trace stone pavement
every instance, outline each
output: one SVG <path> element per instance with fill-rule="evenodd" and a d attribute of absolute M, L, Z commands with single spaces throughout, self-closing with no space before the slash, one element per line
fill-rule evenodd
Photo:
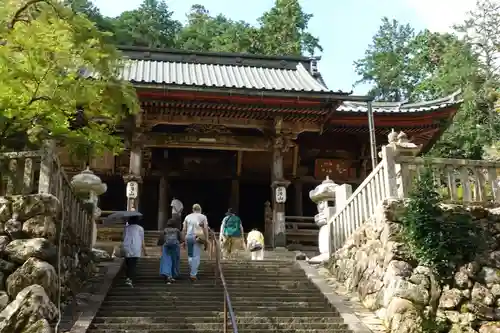
<path fill-rule="evenodd" d="M 360 301 L 358 296 L 349 292 L 340 284 L 336 280 L 330 273 L 326 268 L 321 265 L 314 266 L 317 270 L 319 275 L 323 277 L 335 293 L 344 300 L 344 304 L 351 309 L 362 322 L 374 333 L 383 333 L 388 332 L 383 325 L 383 321 L 376 316 L 375 313 L 365 308 Z"/>

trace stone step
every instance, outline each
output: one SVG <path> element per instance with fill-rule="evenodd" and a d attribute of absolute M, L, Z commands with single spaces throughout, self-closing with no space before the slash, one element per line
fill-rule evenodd
<path fill-rule="evenodd" d="M 222 265 L 222 271 L 229 273 L 233 272 L 234 273 L 249 272 L 253 272 L 261 274 L 265 273 L 274 275 L 277 274 L 287 275 L 290 274 L 303 274 L 303 272 L 293 267 L 283 267 L 281 268 L 260 266 L 246 267 L 244 268 L 240 267 L 226 266 Z M 158 270 L 160 266 L 160 259 L 158 261 L 149 265 L 137 265 L 137 270 L 147 272 Z M 205 271 L 213 272 L 217 270 L 215 265 L 205 265 L 201 264 L 199 268 L 200 270 Z M 189 269 L 189 266 L 186 264 L 181 264 L 180 267 L 184 269 Z"/>
<path fill-rule="evenodd" d="M 312 290 L 316 290 L 316 288 L 312 283 L 307 280 L 295 280 L 285 279 L 283 280 L 271 279 L 249 280 L 242 277 L 238 279 L 226 278 L 226 286 L 235 288 L 239 286 L 242 288 L 266 288 L 271 289 L 273 288 L 284 289 L 303 288 Z M 200 279 L 193 283 L 181 275 L 181 278 L 174 284 L 183 287 L 187 287 L 202 288 L 216 285 L 218 282 L 214 276 L 200 276 Z M 144 286 L 156 288 L 161 287 L 165 287 L 164 278 L 158 274 L 150 277 L 138 276 L 133 279 L 136 286 Z M 125 283 L 125 278 L 116 279 L 116 285 L 117 287 Z"/>
<path fill-rule="evenodd" d="M 270 279 L 289 280 L 294 280 L 301 279 L 305 277 L 303 273 L 294 273 L 296 272 L 288 273 L 262 272 L 255 270 L 249 270 L 245 271 L 241 270 L 237 271 L 232 271 L 222 270 L 224 277 L 235 279 L 252 280 Z M 150 270 L 146 270 L 136 269 L 136 276 L 145 278 L 150 277 L 154 277 L 159 275 L 159 266 L 154 269 Z M 199 270 L 199 275 L 203 275 L 215 277 L 216 271 L 214 270 L 201 269 L 203 270 Z M 181 273 L 188 273 L 190 268 L 184 267 L 180 267 Z"/>
<path fill-rule="evenodd" d="M 199 317 L 195 316 L 188 318 L 186 316 L 174 317 L 173 316 L 151 317 L 95 317 L 94 324 L 112 324 L 116 323 L 145 324 L 178 323 L 180 324 L 187 323 L 210 323 L 224 319 L 222 316 L 217 316 Z M 265 316 L 267 317 L 243 316 L 237 316 L 236 322 L 243 325 L 249 323 L 273 323 L 278 322 L 291 324 L 295 323 L 299 324 L 312 322 L 323 323 L 343 323 L 343 320 L 339 317 L 323 317 L 315 316 L 311 315 L 307 317 L 273 317 Z"/>
<path fill-rule="evenodd" d="M 116 330 L 145 330 L 150 331 L 166 329 L 166 330 L 181 329 L 191 329 L 195 331 L 204 330 L 214 330 L 222 328 L 221 322 L 203 323 L 180 323 L 171 321 L 169 322 L 154 324 L 147 324 L 123 323 L 111 324 L 91 324 L 90 329 L 94 329 L 107 330 L 111 329 Z M 313 322 L 313 321 L 305 323 L 284 323 L 280 321 L 273 323 L 247 323 L 242 326 L 242 329 L 248 330 L 250 329 L 255 330 L 278 329 L 288 329 L 292 328 L 297 329 L 328 329 L 332 330 L 337 329 L 347 329 L 346 325 L 342 323 L 329 323 Z"/>
<path fill-rule="evenodd" d="M 184 297 L 188 297 L 194 300 L 198 299 L 198 297 L 202 298 L 211 297 L 218 297 L 223 298 L 222 289 L 216 292 L 203 290 L 198 291 L 194 290 L 187 290 L 183 292 L 176 291 L 175 293 L 161 292 L 155 292 L 141 291 L 140 295 L 149 297 L 164 298 L 166 299 L 173 296 Z M 246 297 L 250 296 L 259 297 L 275 297 L 276 299 L 280 299 L 285 296 L 298 296 L 303 297 L 312 295 L 310 292 L 303 292 L 297 291 L 293 293 L 284 290 L 280 292 L 273 291 L 272 293 L 264 291 L 243 291 L 235 292 L 229 291 L 231 297 Z M 129 290 L 117 292 L 113 290 L 107 295 L 111 298 L 116 296 L 132 298 L 138 294 L 134 287 L 129 289 Z"/>
<path fill-rule="evenodd" d="M 316 317 L 333 318 L 333 317 L 338 318 L 339 315 L 333 310 L 329 311 L 326 307 L 321 310 L 311 313 L 310 311 L 303 311 L 300 309 L 295 309 L 291 311 L 287 311 L 270 309 L 265 311 L 259 310 L 254 308 L 248 311 L 239 310 L 236 314 L 236 317 L 249 317 L 249 318 L 262 316 L 264 313 L 269 317 L 311 317 L 312 314 Z M 140 317 L 147 318 L 164 317 L 166 312 L 148 311 L 136 311 L 132 313 L 128 311 L 117 311 L 107 307 L 101 309 L 97 315 L 97 317 Z M 195 310 L 191 307 L 191 312 L 188 313 L 175 309 L 169 312 L 166 318 L 171 317 L 183 317 L 188 318 L 203 317 L 207 317 L 211 316 L 215 317 L 219 317 L 223 315 L 223 310 L 222 308 L 217 311 L 205 310 L 199 309 Z"/>
<path fill-rule="evenodd" d="M 187 315 L 188 313 L 198 311 L 215 311 L 223 309 L 223 303 L 215 302 L 211 304 L 197 305 L 193 308 L 197 301 L 193 300 L 190 305 L 189 302 L 180 304 L 168 303 L 167 299 L 164 305 L 157 305 L 153 307 L 149 305 L 114 305 L 110 310 L 128 312 L 132 314 L 136 312 L 145 312 L 150 311 L 167 313 L 176 310 L 181 311 Z M 287 312 L 296 310 L 305 311 L 313 313 L 319 311 L 323 311 L 327 309 L 324 305 L 313 305 L 309 307 L 298 307 L 293 305 L 281 304 L 274 306 L 269 306 L 266 304 L 237 304 L 232 306 L 235 312 L 242 311 L 242 312 L 257 311 L 270 311 L 270 310 Z"/>
<path fill-rule="evenodd" d="M 353 333 L 347 329 L 296 329 L 295 328 L 289 329 L 276 329 L 272 328 L 264 329 L 246 329 L 238 327 L 238 333 L 272 333 L 270 332 L 278 333 Z M 147 333 L 215 333 L 220 333 L 222 330 L 222 323 L 219 327 L 212 330 L 207 329 L 197 330 L 193 330 L 193 328 L 181 329 L 176 328 L 172 329 L 147 330 Z M 145 331 L 141 329 L 134 330 L 130 329 L 89 329 L 86 333 L 145 333 Z M 233 331 L 229 327 L 229 332 Z"/>
<path fill-rule="evenodd" d="M 232 296 L 231 301 L 233 307 L 253 305 L 254 306 L 260 305 L 260 307 L 266 306 L 267 307 L 292 306 L 304 309 L 317 307 L 322 307 L 326 305 L 326 301 L 316 301 L 314 302 L 310 301 L 306 302 L 277 300 L 261 302 L 252 300 L 235 300 Z M 106 301 L 101 305 L 106 306 L 111 306 L 115 308 L 122 307 L 151 307 L 149 308 L 163 307 L 166 301 L 175 306 L 180 306 L 194 303 L 189 299 L 179 297 L 179 299 L 175 299 L 171 298 L 167 300 L 140 301 L 136 300 L 127 302 L 119 301 Z M 213 300 L 205 299 L 201 300 L 197 298 L 196 301 L 196 305 L 200 307 L 209 307 L 213 305 L 223 306 L 223 299 L 217 300 Z"/>
<path fill-rule="evenodd" d="M 323 295 L 288 295 L 279 297 L 279 301 L 288 302 L 326 302 L 326 301 Z M 107 297 L 104 303 L 113 302 L 121 302 L 134 304 L 138 302 L 143 302 L 147 301 L 151 302 L 155 301 L 150 296 L 138 294 L 132 299 L 128 296 L 118 296 Z M 230 295 L 231 302 L 247 301 L 249 302 L 264 303 L 278 300 L 275 296 L 271 295 L 259 296 L 250 295 L 248 296 Z M 206 301 L 212 301 L 215 299 L 223 297 L 221 291 L 216 293 L 203 293 L 202 296 L 196 297 L 197 301 L 203 302 Z M 184 299 L 186 294 L 180 294 L 170 292 L 162 295 L 161 301 L 164 302 L 164 298 L 171 300 Z"/>

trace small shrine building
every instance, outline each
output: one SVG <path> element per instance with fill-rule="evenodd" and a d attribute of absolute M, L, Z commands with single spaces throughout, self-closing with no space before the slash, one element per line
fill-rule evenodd
<path fill-rule="evenodd" d="M 170 202 L 174 196 L 183 202 L 187 212 L 195 202 L 201 205 L 212 227 L 217 230 L 228 207 L 235 209 L 240 216 L 246 230 L 264 227 L 264 203 L 270 200 L 278 224 L 284 224 L 284 215 L 315 216 L 316 208 L 307 194 L 327 177 L 339 184 L 348 183 L 356 187 L 372 169 L 368 110 L 372 111 L 374 123 L 372 138 L 381 145 L 386 143 L 387 134 L 393 129 L 405 132 L 412 142 L 422 146 L 422 152 L 427 151 L 439 137 L 458 109 L 460 102 L 455 94 L 436 100 L 418 103 L 390 103 L 372 102 L 370 97 L 331 91 L 325 84 L 318 69 L 317 58 L 260 56 L 243 54 L 211 53 L 129 47 L 121 49 L 128 61 L 122 76 L 135 86 L 141 105 L 141 112 L 124 129 L 123 135 L 128 149 L 119 156 L 105 155 L 92 161 L 90 167 L 108 186 L 108 191 L 99 199 L 102 210 L 139 209 L 144 215 L 146 229 L 159 230 L 170 214 Z M 76 166 L 61 152 L 61 160 L 67 171 L 80 171 L 82 166 Z M 138 185 L 136 198 L 126 198 L 127 182 Z M 286 189 L 286 203 L 278 203 L 275 192 Z M 283 246 L 284 238 L 276 236 L 276 245 Z"/>

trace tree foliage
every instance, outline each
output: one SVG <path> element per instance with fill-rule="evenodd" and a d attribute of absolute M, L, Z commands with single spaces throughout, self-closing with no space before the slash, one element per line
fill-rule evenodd
<path fill-rule="evenodd" d="M 299 55 L 304 53 L 312 56 L 316 50 L 323 51 L 319 43 L 319 39 L 307 32 L 308 24 L 313 15 L 305 13 L 302 9 L 298 0 L 275 0 L 275 5 L 269 11 L 264 13 L 259 19 L 260 27 L 258 37 L 259 49 L 259 53 L 269 55 Z"/>
<path fill-rule="evenodd" d="M 144 0 L 138 9 L 124 12 L 119 17 L 112 21 L 114 28 L 116 43 L 122 45 L 130 45 L 152 47 L 165 47 L 170 48 L 176 46 L 176 38 L 181 28 L 181 24 L 172 18 L 173 12 L 169 10 L 168 6 L 165 2 L 156 0 Z"/>
<path fill-rule="evenodd" d="M 441 278 L 448 278 L 453 269 L 453 265 L 471 261 L 481 249 L 480 245 L 482 240 L 480 229 L 472 221 L 471 217 L 466 214 L 460 214 L 446 213 L 439 207 L 440 197 L 435 187 L 433 174 L 430 168 L 425 168 L 421 174 L 410 195 L 402 221 L 403 225 L 403 235 L 406 243 L 410 248 L 411 252 L 420 263 L 434 268 Z"/>
<path fill-rule="evenodd" d="M 270 55 L 298 55 L 307 54 L 311 55 L 322 50 L 318 38 L 308 32 L 308 24 L 313 15 L 304 12 L 298 0 L 275 0 L 274 6 L 259 18 L 257 26 L 253 26 L 246 22 L 232 20 L 221 14 L 214 16 L 203 6 L 199 4 L 193 6 L 187 16 L 187 22 L 184 26 L 178 21 L 173 19 L 172 14 L 165 1 L 159 0 L 144 0 L 140 7 L 134 10 L 128 11 L 115 18 L 105 18 L 86 0 L 66 0 L 76 10 L 86 15 L 95 22 L 99 29 L 113 33 L 113 40 L 115 44 L 173 48 L 200 51 L 231 52 Z"/>
<path fill-rule="evenodd" d="M 209 11 L 203 5 L 193 5 L 187 16 L 187 23 L 179 32 L 176 45 L 178 48 L 186 50 L 203 51 L 231 52 L 242 53 L 257 53 L 256 47 L 257 29 L 242 21 L 233 21 L 227 18 L 223 15 L 211 16 Z"/>
<path fill-rule="evenodd" d="M 409 24 L 401 25 L 397 20 L 389 20 L 386 16 L 382 20 L 382 24 L 365 53 L 365 57 L 354 63 L 357 72 L 361 77 L 360 82 L 367 82 L 374 85 L 369 94 L 379 100 L 400 102 L 411 96 L 415 83 L 415 75 L 410 70 L 410 65 L 412 55 L 411 48 L 411 42 L 415 36 L 413 28 Z"/>
<path fill-rule="evenodd" d="M 71 9 L 57 1 L 47 0 L 34 0 L 28 1 L 6 0 L 0 6 L 0 149 L 20 148 L 28 142 L 36 144 L 48 139 L 55 139 L 71 147 L 78 149 L 91 147 L 97 153 L 103 150 L 119 150 L 121 145 L 119 138 L 114 136 L 115 125 L 128 115 L 138 109 L 135 92 L 131 86 L 117 77 L 121 61 L 120 55 L 114 47 L 104 42 L 105 35 L 84 15 L 75 15 Z M 98 73 L 98 79 L 88 79 L 88 73 Z"/>
<path fill-rule="evenodd" d="M 482 159 L 485 147 L 497 141 L 500 128 L 500 119 L 494 107 L 500 82 L 498 54 L 500 42 L 500 7 L 493 0 L 479 0 L 476 7 L 462 25 L 455 27 L 454 33 L 434 33 L 426 30 L 416 33 L 410 26 L 384 18 L 381 25 L 364 57 L 355 63 L 356 69 L 361 78 L 360 82 L 373 84 L 374 88 L 370 92 L 376 99 L 394 101 L 415 101 L 442 97 L 461 89 L 464 101 L 452 124 L 432 150 L 431 155 L 444 157 Z"/>

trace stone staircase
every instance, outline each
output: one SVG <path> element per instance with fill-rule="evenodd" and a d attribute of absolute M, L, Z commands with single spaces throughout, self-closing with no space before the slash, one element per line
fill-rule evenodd
<path fill-rule="evenodd" d="M 161 232 L 159 231 L 145 231 L 144 236 L 144 238 L 145 246 L 150 247 L 155 247 L 157 246 L 157 242 Z"/>
<path fill-rule="evenodd" d="M 186 333 L 191 332 L 214 333 L 223 331 L 223 289 L 220 282 L 214 283 L 216 263 L 207 259 L 203 260 L 200 267 L 199 280 L 195 283 L 182 279 L 171 285 L 166 285 L 158 275 L 159 265 L 159 258 L 141 258 L 138 268 L 138 276 L 134 288 L 127 287 L 121 275 L 117 278 L 87 332 L 92 333 L 136 333 L 143 332 L 156 333 L 169 332 Z M 234 310 L 236 313 L 238 332 L 245 333 L 295 332 L 300 333 L 344 333 L 351 332 L 344 323 L 337 311 L 329 306 L 320 292 L 307 278 L 303 272 L 290 261 L 274 261 L 257 262 L 239 261 L 223 261 L 223 269 Z M 187 261 L 184 257 L 181 266 L 181 272 L 187 272 Z"/>

